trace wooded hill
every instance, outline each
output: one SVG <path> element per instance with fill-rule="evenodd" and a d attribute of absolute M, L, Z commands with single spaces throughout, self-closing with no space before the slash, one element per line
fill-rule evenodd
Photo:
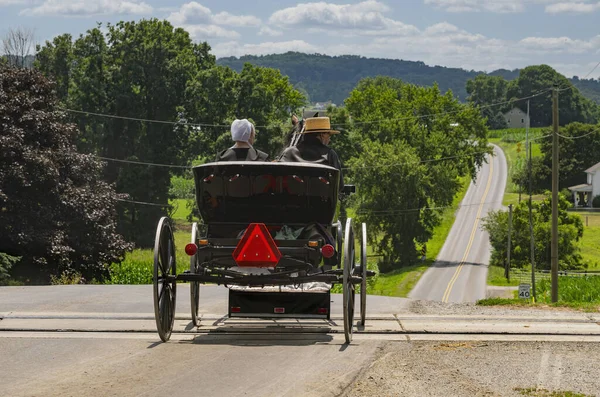
<path fill-rule="evenodd" d="M 406 82 L 423 86 L 431 86 L 436 82 L 443 93 L 450 89 L 462 102 L 467 99 L 466 81 L 484 72 L 439 66 L 429 66 L 422 62 L 389 59 L 371 58 L 350 55 L 334 56 L 289 52 L 284 54 L 276 54 L 261 56 L 226 57 L 217 60 L 217 64 L 228 66 L 239 72 L 245 63 L 279 69 L 281 73 L 288 76 L 296 88 L 306 93 L 310 102 L 323 102 L 331 100 L 335 104 L 342 104 L 356 85 L 363 77 L 388 76 L 400 79 Z M 589 79 L 583 80 L 575 77 L 570 81 L 576 84 L 584 96 L 600 104 L 600 80 Z M 519 69 L 511 70 L 501 69 L 488 74 L 495 76 L 501 76 L 509 81 L 519 76 Z"/>

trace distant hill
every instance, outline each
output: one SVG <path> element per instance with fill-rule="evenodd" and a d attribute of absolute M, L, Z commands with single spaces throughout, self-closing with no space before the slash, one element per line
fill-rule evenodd
<path fill-rule="evenodd" d="M 283 54 L 277 54 L 261 56 L 226 57 L 217 60 L 218 64 L 228 66 L 239 72 L 246 62 L 256 65 L 275 68 L 279 69 L 283 74 L 288 76 L 295 87 L 306 92 L 311 102 L 324 102 L 330 100 L 340 106 L 360 79 L 379 75 L 391 76 L 413 84 L 429 86 L 437 83 L 443 93 L 450 89 L 462 101 L 466 100 L 467 96 L 465 85 L 466 81 L 483 72 L 438 66 L 429 66 L 422 62 L 364 57 L 347 55 L 339 56 L 330 56 L 318 54 L 307 54 L 295 52 L 290 52 Z M 600 104 L 600 80 L 580 80 L 575 78 L 571 80 L 579 87 L 583 95 L 595 101 Z M 503 77 L 509 81 L 519 76 L 519 69 L 512 70 L 500 69 L 488 74 Z"/>

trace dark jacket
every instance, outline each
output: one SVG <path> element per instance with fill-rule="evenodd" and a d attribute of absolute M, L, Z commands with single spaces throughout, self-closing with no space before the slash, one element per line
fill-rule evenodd
<path fill-rule="evenodd" d="M 223 151 L 217 155 L 216 161 L 266 161 L 268 157 L 268 154 L 254 148 L 230 148 Z"/>
<path fill-rule="evenodd" d="M 295 146 L 289 147 L 285 149 L 281 156 L 280 161 L 285 162 L 309 162 L 319 164 L 328 165 L 340 170 L 340 178 L 339 185 L 340 191 L 344 186 L 341 163 L 337 154 L 333 149 L 321 143 L 321 141 L 314 135 L 308 134 L 303 136 L 300 142 Z"/>

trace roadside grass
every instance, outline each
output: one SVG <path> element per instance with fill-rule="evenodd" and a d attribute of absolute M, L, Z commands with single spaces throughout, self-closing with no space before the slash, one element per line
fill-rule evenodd
<path fill-rule="evenodd" d="M 131 252 L 127 253 L 123 262 L 111 265 L 111 279 L 107 280 L 106 284 L 151 284 L 153 271 L 154 262 L 153 249 L 136 249 Z M 189 232 L 185 230 L 175 230 L 174 235 L 176 249 L 177 273 L 181 273 L 185 270 L 189 269 L 189 258 L 184 250 L 185 246 L 190 240 L 191 237 Z"/>
<path fill-rule="evenodd" d="M 504 268 L 500 266 L 490 265 L 488 268 L 488 279 L 487 284 L 493 286 L 518 286 L 520 281 L 516 278 L 511 278 L 509 283 L 506 279 L 504 275 Z"/>
<path fill-rule="evenodd" d="M 173 206 L 174 210 L 171 216 L 172 219 L 178 221 L 183 221 L 187 222 L 187 217 L 190 212 L 190 208 L 187 208 L 188 199 L 173 199 L 169 201 L 169 204 Z"/>
<path fill-rule="evenodd" d="M 525 144 L 522 142 L 520 151 L 519 152 L 518 141 L 506 141 L 501 138 L 491 138 L 488 142 L 495 144 L 501 148 L 506 156 L 508 169 L 507 182 L 505 193 L 503 200 L 503 205 L 515 204 L 518 202 L 519 190 L 520 188 L 512 182 L 512 177 L 516 164 L 521 161 L 526 161 Z M 537 157 L 541 156 L 540 143 L 532 143 L 532 157 Z M 532 200 L 540 200 L 543 195 L 534 195 Z M 527 192 L 523 190 L 522 195 L 522 199 L 528 199 Z"/>
<path fill-rule="evenodd" d="M 427 243 L 427 256 L 430 258 L 421 264 L 405 267 L 388 273 L 379 273 L 376 277 L 372 285 L 368 290 L 369 294 L 397 297 L 406 297 L 414 287 L 428 267 L 433 264 L 447 238 L 455 219 L 456 209 L 464 197 L 471 181 L 467 176 L 461 179 L 462 186 L 454 199 L 451 207 L 444 210 L 440 224 L 434 228 L 432 237 Z"/>
<path fill-rule="evenodd" d="M 556 303 L 534 302 L 530 300 L 514 298 L 515 299 L 499 298 L 487 298 L 477 301 L 476 304 L 480 306 L 498 306 L 519 307 L 540 308 L 538 309 L 553 308 L 558 308 L 571 309 L 586 312 L 600 312 L 600 303 L 574 302 L 562 302 L 560 301 Z"/>
<path fill-rule="evenodd" d="M 550 391 L 546 389 L 542 389 L 535 387 L 529 388 L 514 388 L 514 391 L 519 392 L 522 396 L 539 397 L 594 397 L 591 395 L 589 395 L 571 391 Z"/>
<path fill-rule="evenodd" d="M 576 211 L 570 212 L 579 215 L 582 219 L 584 230 L 583 236 L 579 243 L 580 250 L 584 263 L 588 263 L 588 270 L 600 270 L 600 212 L 591 212 Z"/>

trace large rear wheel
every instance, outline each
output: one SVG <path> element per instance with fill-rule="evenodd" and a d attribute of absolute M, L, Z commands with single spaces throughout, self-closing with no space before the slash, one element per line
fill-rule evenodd
<path fill-rule="evenodd" d="M 367 228 L 365 223 L 362 223 L 361 238 L 361 252 L 360 265 L 362 281 L 361 280 L 360 295 L 360 311 L 361 309 L 360 325 L 363 326 L 365 325 L 366 317 L 366 309 L 367 287 Z"/>
<path fill-rule="evenodd" d="M 200 283 L 196 281 L 191 281 L 190 284 L 191 313 L 192 322 L 194 326 L 199 327 L 199 307 L 200 287 Z M 193 274 L 198 274 L 200 270 L 200 266 L 198 253 L 196 251 L 196 254 L 190 257 L 190 272 Z M 191 243 L 198 244 L 199 234 L 199 229 L 197 223 L 193 223 L 192 228 Z"/>
<path fill-rule="evenodd" d="M 348 218 L 346 222 L 344 238 L 343 267 L 343 280 L 342 284 L 343 288 L 343 311 L 344 331 L 346 343 L 350 343 L 352 340 L 354 316 L 355 287 L 351 280 L 355 269 L 355 251 L 354 230 L 352 224 L 352 219 Z"/>
<path fill-rule="evenodd" d="M 162 217 L 159 221 L 155 237 L 154 254 L 153 288 L 154 292 L 154 307 L 157 330 L 161 340 L 165 342 L 169 340 L 173 327 L 175 315 L 176 295 L 176 266 L 175 247 L 171 223 L 169 217 Z"/>

